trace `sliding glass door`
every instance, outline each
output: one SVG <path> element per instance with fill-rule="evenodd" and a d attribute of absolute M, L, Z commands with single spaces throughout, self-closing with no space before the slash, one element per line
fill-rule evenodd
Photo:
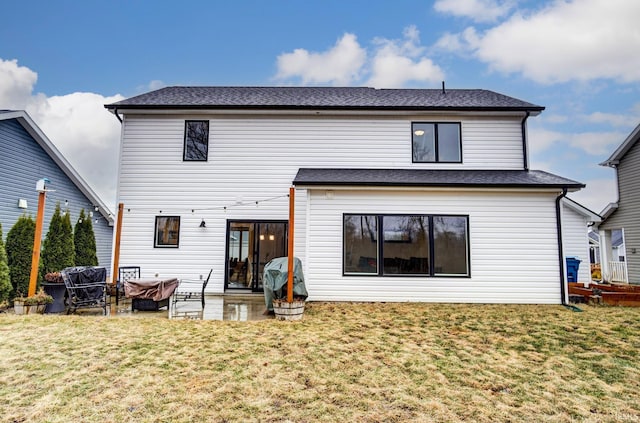
<path fill-rule="evenodd" d="M 287 221 L 227 221 L 227 265 L 225 289 L 249 289 L 253 291 L 262 291 L 262 278 L 265 265 L 273 258 L 287 256 Z"/>

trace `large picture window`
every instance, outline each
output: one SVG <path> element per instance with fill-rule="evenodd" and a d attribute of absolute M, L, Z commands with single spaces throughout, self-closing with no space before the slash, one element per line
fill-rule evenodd
<path fill-rule="evenodd" d="M 460 163 L 462 160 L 460 127 L 459 123 L 417 123 L 412 123 L 412 159 L 414 163 L 444 162 L 447 163 Z"/>
<path fill-rule="evenodd" d="M 154 247 L 159 248 L 178 248 L 179 244 L 180 220 L 180 216 L 156 216 L 155 223 L 155 228 Z"/>
<path fill-rule="evenodd" d="M 373 275 L 378 276 L 401 275 L 446 276 L 469 276 L 468 216 L 428 215 L 364 215 L 344 214 L 343 271 L 345 275 Z"/>
<path fill-rule="evenodd" d="M 208 157 L 209 121 L 203 121 L 187 120 L 185 125 L 183 161 L 207 161 Z"/>

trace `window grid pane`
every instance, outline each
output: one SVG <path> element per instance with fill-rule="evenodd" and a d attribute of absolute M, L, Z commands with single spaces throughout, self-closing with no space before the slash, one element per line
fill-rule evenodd
<path fill-rule="evenodd" d="M 384 239 L 383 254 L 383 274 L 428 274 L 429 270 L 429 225 L 427 216 L 408 216 L 383 216 L 383 235 Z"/>
<path fill-rule="evenodd" d="M 432 162 L 436 161 L 435 140 L 435 124 L 414 123 L 412 134 L 413 140 L 413 162 Z"/>
<path fill-rule="evenodd" d="M 378 230 L 377 217 L 369 215 L 344 215 L 344 274 L 378 274 L 378 245 L 377 238 Z"/>
<path fill-rule="evenodd" d="M 460 143 L 459 124 L 438 124 L 438 161 L 443 162 L 460 162 Z"/>
<path fill-rule="evenodd" d="M 434 216 L 433 220 L 434 252 L 434 270 L 436 275 L 468 275 L 468 251 L 467 218 L 460 216 Z"/>

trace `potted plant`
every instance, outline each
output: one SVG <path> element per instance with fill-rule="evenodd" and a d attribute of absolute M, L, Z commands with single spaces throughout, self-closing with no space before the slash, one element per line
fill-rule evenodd
<path fill-rule="evenodd" d="M 46 293 L 53 297 L 53 302 L 47 305 L 45 309 L 45 313 L 59 313 L 65 310 L 66 308 L 64 299 L 66 290 L 62 276 L 60 272 L 49 272 L 44 275 L 44 281 L 41 285 Z"/>
<path fill-rule="evenodd" d="M 49 295 L 41 288 L 36 294 L 30 297 L 25 297 L 21 295 L 14 298 L 14 313 L 18 315 L 29 314 L 40 314 L 44 313 L 46 305 L 53 303 L 53 297 Z"/>

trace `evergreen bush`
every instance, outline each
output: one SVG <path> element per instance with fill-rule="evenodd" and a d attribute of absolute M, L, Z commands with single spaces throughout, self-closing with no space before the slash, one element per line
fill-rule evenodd
<path fill-rule="evenodd" d="M 16 222 L 7 234 L 6 246 L 6 250 L 10 272 L 10 277 L 13 290 L 11 296 L 27 295 L 31 269 L 34 238 L 35 234 L 35 222 L 31 216 L 23 215 Z"/>
<path fill-rule="evenodd" d="M 82 209 L 78 220 L 74 228 L 75 261 L 75 266 L 97 266 L 98 262 L 96 250 L 96 242 L 92 224 L 91 217 L 85 214 L 84 208 Z"/>
<path fill-rule="evenodd" d="M 42 280 L 45 274 L 59 271 L 67 267 L 71 267 L 75 265 L 75 251 L 73 235 L 69 211 L 62 215 L 60 209 L 60 204 L 58 203 L 51 220 L 47 234 L 43 243 L 40 260 L 41 261 L 40 274 Z"/>
<path fill-rule="evenodd" d="M 0 222 L 0 304 L 8 302 L 12 289 L 9 266 L 4 243 L 3 238 L 2 226 Z"/>

